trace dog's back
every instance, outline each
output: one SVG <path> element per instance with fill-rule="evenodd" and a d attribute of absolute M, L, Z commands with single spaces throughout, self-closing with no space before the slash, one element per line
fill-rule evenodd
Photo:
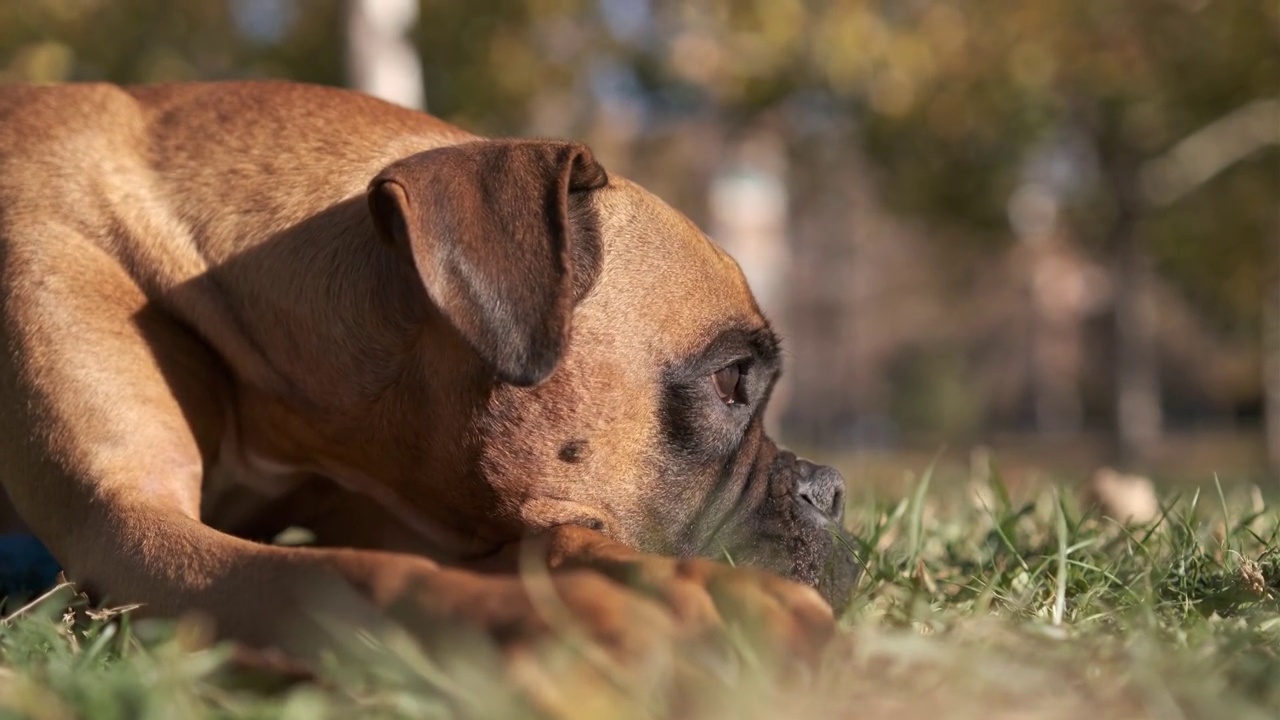
<path fill-rule="evenodd" d="M 341 89 L 266 81 L 121 87 L 96 84 L 48 86 L 0 85 L 0 201 L 6 218 L 75 218 L 92 235 L 108 224 L 126 228 L 141 223 L 140 233 L 184 231 L 206 258 L 216 261 L 280 227 L 287 227 L 330 205 L 365 191 L 364 183 L 392 161 L 429 148 L 475 138 L 428 115 Z"/>

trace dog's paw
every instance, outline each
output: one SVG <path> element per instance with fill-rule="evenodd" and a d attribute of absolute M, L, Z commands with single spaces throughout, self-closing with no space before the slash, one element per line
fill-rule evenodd
<path fill-rule="evenodd" d="M 734 567 L 706 559 L 647 556 L 631 560 L 609 562 L 601 569 L 619 581 L 663 603 L 670 611 L 682 634 L 719 634 L 732 627 L 773 650 L 806 660 L 814 660 L 835 634 L 835 622 L 832 608 L 816 590 L 765 571 L 747 567 Z"/>
<path fill-rule="evenodd" d="M 418 586 L 409 598 L 397 604 L 392 616 L 428 641 L 449 634 L 450 626 L 461 625 L 482 632 L 507 653 L 523 652 L 545 642 L 586 640 L 624 665 L 633 665 L 670 651 L 671 645 L 680 635 L 680 627 L 672 613 L 657 600 L 620 585 L 604 575 L 590 570 L 569 570 L 522 575 L 485 575 L 445 570 Z"/>

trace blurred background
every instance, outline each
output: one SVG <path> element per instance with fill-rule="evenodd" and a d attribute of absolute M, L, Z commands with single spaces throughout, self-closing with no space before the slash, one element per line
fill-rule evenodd
<path fill-rule="evenodd" d="M 737 258 L 788 346 L 786 376 L 768 420 L 780 437 L 809 452 L 837 458 L 855 480 L 893 482 L 938 452 L 956 468 L 997 456 L 1012 475 L 1042 472 L 1071 482 L 1108 465 L 1173 481 L 1250 481 L 1274 491 L 1280 467 L 1280 1 L 1263 0 L 374 0 L 10 0 L 0 4 L 0 81 L 164 81 L 269 77 L 357 87 L 487 134 L 571 137 L 588 141 L 609 170 L 637 180 L 692 217 Z"/>

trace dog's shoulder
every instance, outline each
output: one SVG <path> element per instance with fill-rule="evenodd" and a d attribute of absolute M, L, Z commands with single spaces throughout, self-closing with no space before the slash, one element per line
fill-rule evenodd
<path fill-rule="evenodd" d="M 0 85 L 0 148 L 5 156 L 15 157 L 44 152 L 47 145 L 53 142 L 68 143 L 76 139 L 87 140 L 94 136 L 110 135 L 113 127 L 126 127 L 137 124 L 141 119 L 136 102 L 119 86 L 101 83 L 86 83 L 47 85 L 15 83 Z"/>
<path fill-rule="evenodd" d="M 76 83 L 41 85 L 19 83 L 0 85 L 0 147 L 9 158 L 26 160 L 28 156 L 78 152 L 93 146 L 131 144 L 161 163 L 208 152 L 223 158 L 286 159 L 323 156 L 330 160 L 390 160 L 431 147 L 476 139 L 471 135 L 435 117 L 347 89 L 277 80 L 228 81 L 120 86 L 102 83 Z M 68 158 L 58 160 L 65 168 Z"/>
<path fill-rule="evenodd" d="M 153 141 L 163 146 L 178 143 L 193 145 L 213 136 L 220 139 L 223 153 L 237 151 L 288 156 L 296 154 L 322 154 L 335 158 L 363 158 L 402 151 L 397 145 L 407 141 L 406 150 L 464 141 L 472 136 L 438 118 L 347 89 L 311 84 L 269 80 L 249 80 L 134 86 L 123 89 L 139 103 L 147 117 Z"/>

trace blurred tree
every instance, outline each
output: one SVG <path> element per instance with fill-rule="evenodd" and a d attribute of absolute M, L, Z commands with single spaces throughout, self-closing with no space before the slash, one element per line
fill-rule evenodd
<path fill-rule="evenodd" d="M 1019 174 L 1036 148 L 1056 135 L 1074 150 L 1062 156 L 1057 191 L 1075 238 L 1114 266 L 1115 423 L 1118 451 L 1125 460 L 1141 458 L 1160 431 L 1161 419 L 1155 340 L 1158 313 L 1150 294 L 1155 271 L 1178 283 L 1208 316 L 1218 318 L 1223 330 L 1255 345 L 1266 273 L 1262 259 L 1278 186 L 1272 148 L 1250 154 L 1181 204 L 1157 207 L 1141 183 L 1143 166 L 1186 135 L 1248 103 L 1280 94 L 1280 5 L 1239 0 L 1137 0 L 1123 4 L 1100 0 L 1048 0 L 1036 3 L 973 1 L 900 3 L 823 2 L 834 13 L 824 26 L 847 45 L 813 46 L 818 64 L 834 88 L 866 102 L 866 148 L 883 169 L 892 204 L 902 211 L 969 226 L 979 242 L 1006 239 L 1003 209 L 1019 186 Z"/>

